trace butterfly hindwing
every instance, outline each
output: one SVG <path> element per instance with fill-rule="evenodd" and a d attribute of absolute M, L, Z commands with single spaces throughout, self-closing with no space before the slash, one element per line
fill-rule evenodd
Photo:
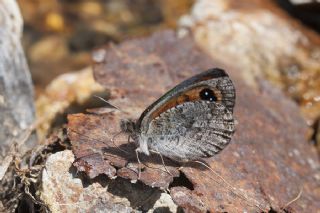
<path fill-rule="evenodd" d="M 168 92 L 144 111 L 137 124 L 139 130 L 139 140 L 147 142 L 148 148 L 159 152 L 163 155 L 175 160 L 184 161 L 193 160 L 214 155 L 221 151 L 229 142 L 234 131 L 234 121 L 232 113 L 235 102 L 235 90 L 232 82 L 229 77 L 223 70 L 217 69 L 212 69 L 195 76 L 183 82 Z"/>
<path fill-rule="evenodd" d="M 194 102 L 186 102 L 163 113 L 157 118 L 151 121 L 148 132 L 142 136 L 148 138 L 149 148 L 159 152 L 163 155 L 175 160 L 182 161 L 194 160 L 200 158 L 213 156 L 222 150 L 229 142 L 234 131 L 234 123 L 232 113 L 223 105 L 215 103 L 207 103 L 204 101 L 198 101 Z"/>

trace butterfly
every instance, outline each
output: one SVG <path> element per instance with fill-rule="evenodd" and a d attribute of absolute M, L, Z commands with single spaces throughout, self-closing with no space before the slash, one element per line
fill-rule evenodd
<path fill-rule="evenodd" d="M 223 70 L 218 68 L 213 68 L 187 79 L 170 90 L 152 104 L 143 112 L 138 120 L 122 120 L 120 124 L 121 130 L 129 135 L 134 141 L 138 147 L 136 151 L 149 155 L 151 150 L 156 152 L 173 160 L 184 162 L 206 158 L 214 156 L 222 150 L 228 145 L 235 130 L 235 124 L 233 114 L 233 110 L 235 103 L 235 88 L 227 73 Z"/>

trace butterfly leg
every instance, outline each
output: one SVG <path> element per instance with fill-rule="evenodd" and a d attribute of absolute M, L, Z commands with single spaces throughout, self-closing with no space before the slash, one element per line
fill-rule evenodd
<path fill-rule="evenodd" d="M 161 160 L 166 172 L 172 176 L 173 176 L 167 168 L 164 162 L 164 160 L 162 154 L 160 152 L 152 150 L 149 150 L 149 151 L 160 155 Z"/>
<path fill-rule="evenodd" d="M 138 166 L 138 181 L 140 179 L 141 175 L 141 162 L 139 158 L 139 154 L 140 150 L 138 147 L 137 149 L 135 149 L 137 160 L 139 165 Z"/>

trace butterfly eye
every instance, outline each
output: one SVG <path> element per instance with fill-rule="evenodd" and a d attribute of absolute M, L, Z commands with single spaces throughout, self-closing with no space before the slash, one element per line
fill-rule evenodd
<path fill-rule="evenodd" d="M 200 98 L 203 100 L 206 100 L 212 102 L 217 101 L 217 98 L 214 93 L 211 89 L 206 88 L 202 90 L 201 89 L 199 96 L 200 94 Z"/>

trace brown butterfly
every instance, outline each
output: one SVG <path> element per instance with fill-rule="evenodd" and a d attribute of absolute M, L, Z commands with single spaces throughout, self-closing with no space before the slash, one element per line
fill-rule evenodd
<path fill-rule="evenodd" d="M 233 110 L 235 103 L 235 89 L 231 80 L 225 71 L 221 69 L 214 68 L 192 77 L 184 81 L 169 91 L 147 108 L 136 122 L 131 120 L 121 121 L 121 130 L 125 132 L 134 140 L 138 147 L 137 151 L 149 155 L 149 151 L 153 151 L 174 160 L 181 161 L 190 161 L 213 156 L 225 148 L 230 141 L 235 129 L 235 124 L 233 114 Z"/>

